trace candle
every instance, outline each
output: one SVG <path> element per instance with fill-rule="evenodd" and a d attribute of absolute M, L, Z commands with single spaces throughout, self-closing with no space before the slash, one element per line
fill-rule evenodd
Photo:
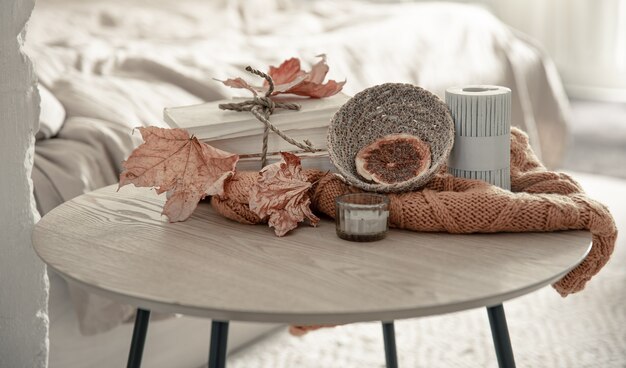
<path fill-rule="evenodd" d="M 504 87 L 485 85 L 457 87 L 446 89 L 446 101 L 450 109 L 455 125 L 455 143 L 449 157 L 448 172 L 458 177 L 483 180 L 510 191 L 510 127 L 511 105 L 511 89 Z"/>
<path fill-rule="evenodd" d="M 389 207 L 389 201 L 387 197 L 383 195 L 370 193 L 355 193 L 339 196 L 336 200 L 336 231 L 338 236 L 343 239 L 362 242 L 379 240 L 385 237 L 388 229 Z"/>

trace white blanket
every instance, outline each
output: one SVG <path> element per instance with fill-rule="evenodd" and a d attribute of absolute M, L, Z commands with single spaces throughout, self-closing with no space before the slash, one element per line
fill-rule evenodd
<path fill-rule="evenodd" d="M 387 3 L 311 1 L 180 1 L 59 1 L 43 0 L 38 2 L 29 26 L 27 48 L 34 61 L 40 80 L 64 106 L 66 115 L 65 123 L 56 137 L 37 142 L 34 177 L 39 209 L 45 212 L 62 202 L 89 190 L 116 182 L 121 162 L 138 142 L 137 135 L 131 136 L 132 127 L 151 125 L 165 126 L 161 118 L 163 108 L 191 104 L 243 94 L 242 90 L 230 90 L 211 79 L 246 76 L 243 68 L 247 65 L 263 69 L 294 55 L 311 62 L 316 54 L 327 53 L 331 79 L 348 80 L 344 92 L 353 94 L 369 86 L 386 82 L 405 82 L 417 84 L 442 96 L 448 86 L 468 84 L 495 84 L 509 86 L 513 91 L 513 123 L 529 132 L 532 143 L 550 166 L 557 165 L 562 156 L 565 139 L 567 103 L 552 63 L 524 37 L 516 34 L 482 8 L 448 3 Z M 92 333 L 108 329 L 132 316 L 132 309 L 73 290 L 83 332 Z"/>

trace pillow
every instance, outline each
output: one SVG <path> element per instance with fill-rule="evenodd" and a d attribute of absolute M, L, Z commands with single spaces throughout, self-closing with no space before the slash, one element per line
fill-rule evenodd
<path fill-rule="evenodd" d="M 66 111 L 60 101 L 46 88 L 39 83 L 38 87 L 40 98 L 40 118 L 39 116 L 40 124 L 39 130 L 35 136 L 36 140 L 41 140 L 50 138 L 58 134 L 64 123 L 66 115 Z"/>

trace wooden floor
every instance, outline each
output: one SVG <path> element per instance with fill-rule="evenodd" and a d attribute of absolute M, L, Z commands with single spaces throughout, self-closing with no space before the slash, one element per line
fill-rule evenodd
<path fill-rule="evenodd" d="M 611 103 L 575 100 L 571 102 L 572 110 L 570 129 L 572 134 L 572 138 L 564 164 L 565 168 L 577 171 L 626 178 L 626 103 Z"/>

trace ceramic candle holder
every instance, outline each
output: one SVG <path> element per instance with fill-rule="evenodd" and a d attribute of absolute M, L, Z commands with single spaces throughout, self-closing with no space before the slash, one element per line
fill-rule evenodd
<path fill-rule="evenodd" d="M 510 191 L 510 144 L 511 90 L 505 87 L 486 85 L 473 85 L 461 87 L 453 87 L 446 90 L 446 100 L 453 118 L 455 126 L 455 137 L 454 146 L 450 154 L 448 164 L 448 172 L 458 177 L 482 180 Z"/>
<path fill-rule="evenodd" d="M 389 200 L 385 195 L 370 193 L 354 193 L 340 196 L 335 200 L 336 218 L 336 231 L 338 236 L 343 239 L 353 241 L 363 242 L 379 240 L 384 238 L 388 230 L 389 206 Z"/>

